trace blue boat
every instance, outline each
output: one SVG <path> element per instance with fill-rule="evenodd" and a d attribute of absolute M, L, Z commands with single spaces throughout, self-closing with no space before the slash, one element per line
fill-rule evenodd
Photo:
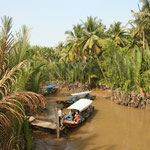
<path fill-rule="evenodd" d="M 56 93 L 58 89 L 56 86 L 56 84 L 50 84 L 52 85 L 45 86 L 43 90 L 42 89 L 42 94 L 44 95 L 53 94 L 51 93 Z"/>
<path fill-rule="evenodd" d="M 95 95 L 91 95 L 89 94 L 93 91 L 87 91 L 78 93 L 70 94 L 70 96 L 75 96 L 71 98 L 68 98 L 68 100 L 62 101 L 56 101 L 57 104 L 61 104 L 65 107 L 67 107 L 76 102 L 79 100 L 84 98 L 85 99 L 89 99 L 93 100 L 97 97 Z M 82 96 L 80 95 L 86 95 L 82 97 L 78 97 L 80 96 Z"/>

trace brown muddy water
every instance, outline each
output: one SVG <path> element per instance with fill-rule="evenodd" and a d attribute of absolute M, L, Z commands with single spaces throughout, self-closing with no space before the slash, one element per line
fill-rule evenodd
<path fill-rule="evenodd" d="M 68 132 L 66 136 L 62 135 L 63 137 L 57 141 L 56 136 L 57 135 L 39 131 L 33 131 L 34 139 L 34 150 L 150 150 L 150 111 L 146 110 L 137 109 L 123 106 L 115 104 L 114 102 L 109 99 L 110 93 L 109 91 L 96 90 L 91 93 L 96 95 L 97 97 L 93 102 L 94 107 L 95 105 L 95 110 L 88 120 L 79 127 L 73 129 Z M 51 118 L 54 115 L 52 106 L 54 105 L 56 100 L 63 100 L 67 99 L 66 94 L 70 92 L 61 91 L 58 95 L 52 96 L 47 97 L 47 106 L 51 112 L 49 114 Z"/>

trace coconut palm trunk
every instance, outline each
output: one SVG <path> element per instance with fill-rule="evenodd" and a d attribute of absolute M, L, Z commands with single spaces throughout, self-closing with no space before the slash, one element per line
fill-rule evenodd
<path fill-rule="evenodd" d="M 145 32 L 144 29 L 142 35 L 143 33 L 143 49 L 145 49 Z"/>
<path fill-rule="evenodd" d="M 97 54 L 95 52 L 96 59 L 99 67 L 101 71 L 104 78 L 105 80 L 106 78 L 106 77 L 102 68 Z"/>

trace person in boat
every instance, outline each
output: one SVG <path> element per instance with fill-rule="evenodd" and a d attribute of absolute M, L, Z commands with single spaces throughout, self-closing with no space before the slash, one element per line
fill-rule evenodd
<path fill-rule="evenodd" d="M 77 110 L 76 113 L 74 116 L 74 121 L 76 122 L 80 119 L 80 115 Z"/>
<path fill-rule="evenodd" d="M 74 119 L 75 113 L 76 115 L 76 110 L 71 110 L 71 113 Z"/>

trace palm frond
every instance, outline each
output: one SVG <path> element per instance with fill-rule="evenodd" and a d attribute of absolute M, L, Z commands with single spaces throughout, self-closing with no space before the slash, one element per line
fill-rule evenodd
<path fill-rule="evenodd" d="M 4 95 L 6 96 L 11 90 L 11 85 L 15 83 L 17 79 L 16 77 L 16 73 L 17 75 L 19 71 L 20 74 L 21 72 L 22 67 L 26 64 L 26 61 L 24 61 L 14 67 L 10 70 L 7 70 L 6 72 L 0 81 L 0 89 L 1 93 L 2 93 L 4 94 L 0 96 L 3 97 Z"/>
<path fill-rule="evenodd" d="M 0 67 L 1 65 L 0 70 L 0 75 L 4 75 L 3 74 L 8 66 L 9 62 L 9 52 L 13 44 L 14 40 L 14 38 L 11 31 L 12 25 L 12 18 L 4 16 L 2 19 L 2 25 L 3 23 L 2 29 L 0 43 Z"/>
<path fill-rule="evenodd" d="M 11 132 L 13 131 L 13 124 L 15 117 L 20 125 L 21 124 L 25 118 L 27 112 L 30 113 L 33 111 L 35 111 L 40 107 L 44 108 L 45 106 L 45 98 L 41 95 L 31 92 L 19 92 L 3 98 L 0 102 L 0 125 L 4 125 L 2 126 L 0 126 L 0 146 L 1 144 L 3 148 L 4 147 L 8 149 L 13 145 L 15 144 L 11 144 L 15 141 L 11 140 L 15 137 L 11 135 L 16 133 Z M 5 144 L 7 143 L 8 145 Z"/>

